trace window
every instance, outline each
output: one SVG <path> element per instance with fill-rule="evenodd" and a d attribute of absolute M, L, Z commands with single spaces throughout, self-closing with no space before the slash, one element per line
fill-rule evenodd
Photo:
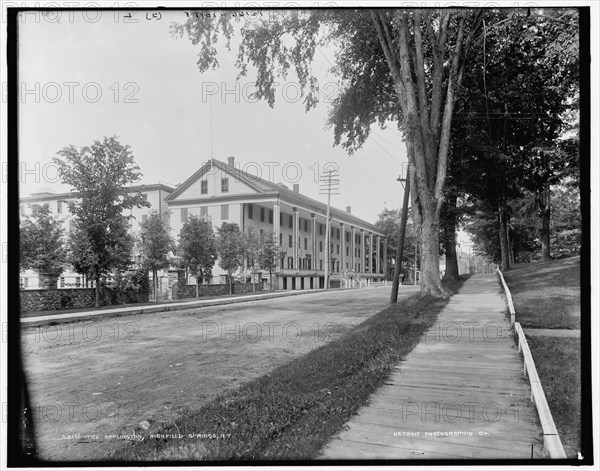
<path fill-rule="evenodd" d="M 320 223 L 319 224 L 319 235 L 323 235 L 323 227 L 324 225 Z"/>
<path fill-rule="evenodd" d="M 280 226 L 283 226 L 283 214 L 284 213 L 280 212 Z"/>
<path fill-rule="evenodd" d="M 293 228 L 293 215 L 289 215 L 289 228 Z"/>
<path fill-rule="evenodd" d="M 337 252 L 338 256 L 340 252 L 340 246 L 341 245 L 337 244 Z"/>
<path fill-rule="evenodd" d="M 76 288 L 80 288 L 81 286 L 81 277 L 77 276 L 75 282 L 75 286 Z"/>
<path fill-rule="evenodd" d="M 304 249 L 307 250 L 308 246 L 308 239 L 306 238 L 304 238 Z"/>
<path fill-rule="evenodd" d="M 223 192 L 224 193 L 229 191 L 229 178 L 226 177 L 221 179 L 221 192 Z"/>
<path fill-rule="evenodd" d="M 288 257 L 288 269 L 293 269 L 293 257 Z"/>
<path fill-rule="evenodd" d="M 201 194 L 207 194 L 208 192 L 208 181 L 206 180 L 201 180 Z"/>
<path fill-rule="evenodd" d="M 201 207 L 200 210 L 200 216 L 204 218 L 206 218 L 208 215 L 208 207 Z"/>
<path fill-rule="evenodd" d="M 288 246 L 291 248 L 293 245 L 293 241 L 292 236 L 290 233 L 288 240 Z"/>
<path fill-rule="evenodd" d="M 146 223 L 146 222 L 148 218 L 148 216 L 146 215 L 142 215 L 142 224 Z"/>
<path fill-rule="evenodd" d="M 273 224 L 273 210 L 269 210 L 269 214 L 268 219 L 269 224 Z"/>
<path fill-rule="evenodd" d="M 185 222 L 188 216 L 188 208 L 181 208 L 181 222 Z"/>
<path fill-rule="evenodd" d="M 319 251 L 322 252 L 323 250 L 323 241 L 319 241 Z"/>
<path fill-rule="evenodd" d="M 311 256 L 309 255 L 307 255 L 307 269 L 310 270 L 311 268 Z"/>
<path fill-rule="evenodd" d="M 350 243 L 348 242 L 350 242 L 350 234 L 348 231 L 346 234 L 346 242 Z"/>
<path fill-rule="evenodd" d="M 57 201 L 57 212 L 58 214 L 62 213 L 62 201 Z"/>
<path fill-rule="evenodd" d="M 304 221 L 304 231 L 307 232 L 308 232 L 308 221 L 306 218 Z"/>
<path fill-rule="evenodd" d="M 226 220 L 229 219 L 229 206 L 228 204 L 225 204 L 221 205 L 221 218 L 222 220 Z"/>
<path fill-rule="evenodd" d="M 346 256 L 349 256 L 349 247 L 346 247 Z"/>
<path fill-rule="evenodd" d="M 280 246 L 283 245 L 282 240 L 282 233 L 280 233 L 279 236 L 279 242 Z"/>
<path fill-rule="evenodd" d="M 336 238 L 339 240 L 340 238 L 340 230 L 338 227 L 337 232 Z"/>
<path fill-rule="evenodd" d="M 253 219 L 253 206 L 252 204 L 248 204 L 248 217 L 249 219 Z"/>
<path fill-rule="evenodd" d="M 65 280 L 64 276 L 61 276 L 59 280 L 60 280 L 60 288 L 64 288 L 65 286 Z"/>
<path fill-rule="evenodd" d="M 260 221 L 263 222 L 265 221 L 265 209 L 266 208 L 262 207 L 260 209 Z"/>

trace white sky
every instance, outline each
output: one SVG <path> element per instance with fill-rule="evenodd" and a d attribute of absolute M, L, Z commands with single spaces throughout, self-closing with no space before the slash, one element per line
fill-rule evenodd
<path fill-rule="evenodd" d="M 234 66 L 237 49 L 219 54 L 220 69 L 201 74 L 196 65 L 198 49 L 187 38 L 173 39 L 168 26 L 174 21 L 185 22 L 184 11 L 162 12 L 162 20 L 146 19 L 145 12 L 139 11 L 133 18 L 138 23 L 124 23 L 124 11 L 80 12 L 63 11 L 59 19 L 54 12 L 47 17 L 29 13 L 19 25 L 19 80 L 21 87 L 19 118 L 19 159 L 28 172 L 22 172 L 21 195 L 26 195 L 45 187 L 57 191 L 67 190 L 57 180 L 52 158 L 61 147 L 72 144 L 81 147 L 105 136 L 118 135 L 122 143 L 130 145 L 143 174 L 142 183 L 166 182 L 173 184 L 181 183 L 198 169 L 211 155 L 209 91 L 217 91 L 212 98 L 212 138 L 213 157 L 224 161 L 232 154 L 244 169 L 254 173 L 260 170 L 262 177 L 291 185 L 296 182 L 296 169 L 301 169 L 300 192 L 322 200 L 315 177 L 327 162 L 336 162 L 340 169 L 340 195 L 332 198 L 332 204 L 340 209 L 350 205 L 354 214 L 374 224 L 383 207 L 401 206 L 402 188 L 397 179 L 406 160 L 405 146 L 394 124 L 384 131 L 374 126 L 373 137 L 351 158 L 341 147 L 333 147 L 333 130 L 324 128 L 329 106 L 326 102 L 306 114 L 301 100 L 296 102 L 297 85 L 292 78 L 278 87 L 274 110 L 263 101 L 253 102 L 247 98 L 253 88 L 254 76 L 251 72 L 236 85 L 237 70 Z M 337 79 L 326 73 L 334 59 L 333 50 L 319 50 L 315 56 L 314 69 L 319 78 L 325 98 L 336 96 Z"/>

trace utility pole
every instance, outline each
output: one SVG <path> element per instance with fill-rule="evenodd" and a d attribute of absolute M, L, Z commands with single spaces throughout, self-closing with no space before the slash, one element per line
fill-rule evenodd
<path fill-rule="evenodd" d="M 325 269 L 324 288 L 325 290 L 329 289 L 330 251 L 330 205 L 331 195 L 339 195 L 339 174 L 337 169 L 324 170 L 324 171 L 320 179 L 320 194 L 327 194 L 326 232 L 325 237 Z"/>
<path fill-rule="evenodd" d="M 399 284 L 399 279 L 403 254 L 403 250 L 407 220 L 408 206 L 410 190 L 410 167 L 408 167 L 405 180 L 400 177 L 397 180 L 401 182 L 405 182 L 404 195 L 401 219 L 400 232 L 397 246 L 396 261 L 390 303 L 393 304 L 397 303 Z"/>

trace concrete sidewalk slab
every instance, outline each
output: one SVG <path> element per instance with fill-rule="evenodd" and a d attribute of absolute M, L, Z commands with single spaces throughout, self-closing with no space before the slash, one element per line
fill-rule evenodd
<path fill-rule="evenodd" d="M 346 429 L 326 445 L 320 454 L 319 459 L 393 459 L 404 460 L 427 459 L 519 459 L 546 458 L 538 416 L 530 398 L 530 387 L 523 373 L 522 361 L 514 341 L 509 320 L 505 316 L 506 307 L 495 275 L 476 275 L 469 279 L 441 312 L 435 325 L 427 331 L 418 345 L 395 370 L 385 384 L 372 395 L 368 404 L 359 410 L 357 415 L 346 424 Z"/>

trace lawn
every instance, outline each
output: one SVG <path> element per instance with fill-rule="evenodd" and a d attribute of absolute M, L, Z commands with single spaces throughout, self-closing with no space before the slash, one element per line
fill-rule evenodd
<path fill-rule="evenodd" d="M 512 295 L 516 313 L 516 319 L 524 328 L 553 329 L 580 329 L 581 302 L 580 257 L 572 257 L 566 259 L 548 262 L 517 265 L 513 268 L 503 273 Z"/>
<path fill-rule="evenodd" d="M 571 258 L 549 262 L 518 265 L 504 273 L 505 278 L 512 295 L 516 313 L 516 320 L 526 329 L 579 329 L 581 310 L 580 257 Z M 554 420 L 568 458 L 577 458 L 577 451 L 581 450 L 581 344 L 579 338 L 550 337 L 541 337 L 529 335 L 528 341 L 536 367 Z"/>
<path fill-rule="evenodd" d="M 320 449 L 340 430 L 390 374 L 393 367 L 415 347 L 422 335 L 434 322 L 447 301 L 434 301 L 413 296 L 385 309 L 353 328 L 335 341 L 326 344 L 234 390 L 224 393 L 197 411 L 184 411 L 172 422 L 153 432 L 155 436 L 142 442 L 134 442 L 118 450 L 113 457 L 120 461 L 147 460 L 204 460 L 213 461 L 300 460 L 314 458 Z M 460 286 L 460 282 L 448 287 L 454 291 Z"/>
<path fill-rule="evenodd" d="M 581 353 L 579 339 L 569 338 L 543 337 L 531 337 L 528 341 L 544 391 L 548 403 L 566 454 L 568 458 L 577 458 L 577 451 L 581 450 L 581 379 L 580 375 Z"/>

